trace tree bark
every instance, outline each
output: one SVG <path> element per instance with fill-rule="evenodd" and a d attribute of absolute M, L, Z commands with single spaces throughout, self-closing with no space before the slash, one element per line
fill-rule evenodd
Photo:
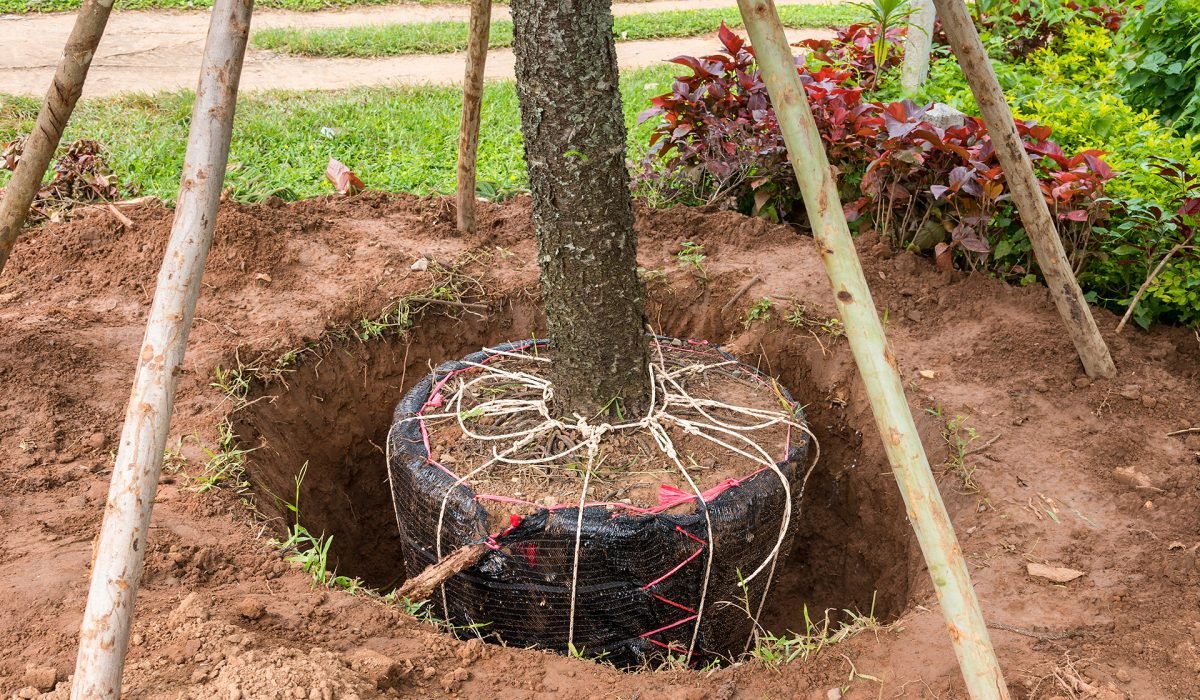
<path fill-rule="evenodd" d="M 609 0 L 513 0 L 512 9 L 517 86 L 541 272 L 542 295 L 555 354 L 551 369 L 557 411 L 566 414 L 577 413 L 589 418 L 602 411 L 634 416 L 645 409 L 648 398 L 648 353 L 643 324 L 644 289 L 636 273 L 636 238 L 626 164 L 626 133 L 622 111 Z"/>
<path fill-rule="evenodd" d="M 476 165 L 486 58 L 488 49 L 491 12 L 491 0 L 472 0 L 469 28 L 469 37 L 464 82 L 464 93 L 458 150 L 457 177 L 457 226 L 460 233 L 473 233 L 475 229 Z"/>
<path fill-rule="evenodd" d="M 1088 376 L 1094 378 L 1110 378 L 1116 376 L 1116 368 L 1071 268 L 1031 163 L 1017 132 L 1012 114 L 991 64 L 963 0 L 934 0 L 937 14 L 974 97 L 995 149 L 1015 204 L 1054 302 Z"/>
<path fill-rule="evenodd" d="M 927 79 L 929 67 L 931 43 L 936 16 L 932 0 L 909 0 L 913 12 L 909 19 L 904 44 L 904 55 L 901 78 L 902 92 L 905 96 L 911 96 L 917 92 Z"/>
<path fill-rule="evenodd" d="M 30 207 L 40 189 L 42 180 L 81 93 L 93 57 L 104 32 L 114 0 L 86 0 L 81 7 L 33 130 L 27 139 L 21 158 L 0 202 L 0 274 L 4 268 L 25 221 Z"/>

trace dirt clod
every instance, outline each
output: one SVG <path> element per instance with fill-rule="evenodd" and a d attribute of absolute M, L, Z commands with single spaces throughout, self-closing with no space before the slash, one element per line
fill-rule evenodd
<path fill-rule="evenodd" d="M 57 671 L 54 667 L 44 666 L 32 665 L 27 667 L 22 678 L 23 685 L 27 686 L 31 686 L 42 692 L 48 692 L 54 688 L 58 680 L 58 675 Z"/>
<path fill-rule="evenodd" d="M 1055 567 L 1032 562 L 1027 564 L 1027 573 L 1031 576 L 1043 578 L 1055 583 L 1066 583 L 1072 581 L 1085 575 L 1086 572 L 1064 567 Z"/>

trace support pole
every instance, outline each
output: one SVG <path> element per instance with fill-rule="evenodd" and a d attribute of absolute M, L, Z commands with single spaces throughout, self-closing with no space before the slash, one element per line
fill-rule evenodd
<path fill-rule="evenodd" d="M 937 13 L 981 113 L 1037 260 L 1058 311 L 1089 377 L 1110 378 L 1116 376 L 1116 368 L 1073 273 L 1030 161 L 1017 132 L 1012 115 L 978 34 L 962 0 L 933 0 Z"/>
<path fill-rule="evenodd" d="M 1009 696 L 963 556 L 928 463 L 907 402 L 895 358 L 887 343 L 840 204 L 836 186 L 789 46 L 772 0 L 737 0 L 778 119 L 806 207 L 816 243 L 832 285 L 855 361 L 868 393 L 872 411 L 910 519 L 926 561 L 970 697 L 976 700 L 1007 700 Z"/>
<path fill-rule="evenodd" d="M 476 162 L 479 136 L 485 65 L 488 48 L 491 13 L 491 0 L 472 0 L 469 27 L 469 38 L 465 72 L 463 104 L 458 149 L 457 178 L 457 228 L 462 233 L 473 233 L 475 228 L 476 178 Z"/>
<path fill-rule="evenodd" d="M 909 0 L 909 4 L 912 9 L 904 42 L 904 56 L 901 77 L 902 95 L 911 96 L 921 88 L 928 76 L 932 36 L 936 16 L 932 0 Z"/>
<path fill-rule="evenodd" d="M 39 113 L 33 130 L 27 139 L 20 160 L 0 202 L 0 273 L 2 273 L 27 216 L 29 209 L 41 186 L 42 179 L 57 148 L 69 119 L 80 96 L 93 58 L 106 26 L 114 0 L 84 0 L 77 16 L 52 82 Z"/>
<path fill-rule="evenodd" d="M 251 19 L 253 0 L 217 0 L 212 12 L 195 100 L 175 215 L 140 353 L 93 564 L 91 583 L 80 634 L 80 644 L 71 696 L 75 700 L 111 699 L 120 697 L 122 672 L 155 496 L 174 403 L 176 385 L 201 286 L 202 273 L 211 244 L 228 157 L 238 87 Z"/>

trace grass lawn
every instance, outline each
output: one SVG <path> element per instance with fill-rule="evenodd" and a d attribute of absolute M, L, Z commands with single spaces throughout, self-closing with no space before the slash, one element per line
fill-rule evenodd
<path fill-rule="evenodd" d="M 274 28 L 256 32 L 253 37 L 253 45 L 258 48 L 308 56 L 364 57 L 449 53 L 466 49 L 469 28 L 465 21 L 438 22 L 323 29 Z M 731 26 L 742 26 L 737 8 L 706 10 L 682 10 L 621 16 L 615 18 L 614 33 L 618 41 L 627 41 L 697 36 L 716 31 L 722 21 Z M 818 28 L 851 23 L 863 13 L 854 5 L 786 5 L 778 7 L 784 26 L 791 28 Z M 491 23 L 490 48 L 509 47 L 512 43 L 512 23 L 506 20 Z"/>
<path fill-rule="evenodd" d="M 334 156 L 355 171 L 369 188 L 422 194 L 453 191 L 462 89 L 452 87 L 358 88 L 341 92 L 276 92 L 247 94 L 239 101 L 226 183 L 240 201 L 260 201 L 272 195 L 294 200 L 333 192 L 323 175 L 327 159 Z M 65 144 L 81 138 L 95 139 L 105 146 L 111 167 L 124 184 L 137 187 L 137 193 L 175 200 L 193 99 L 191 91 L 81 101 L 62 140 Z M 522 190 L 526 183 L 515 86 L 511 81 L 489 83 L 485 92 L 478 167 L 481 187 L 503 191 Z M 625 113 L 630 129 L 630 158 L 640 159 L 652 125 L 635 126 L 636 114 L 648 106 L 648 98 L 668 90 L 673 76 L 685 69 L 666 65 L 626 72 L 620 79 Z M 0 95 L 0 143 L 31 130 L 40 102 L 36 99 Z M 0 171 L 0 185 L 10 174 Z"/>

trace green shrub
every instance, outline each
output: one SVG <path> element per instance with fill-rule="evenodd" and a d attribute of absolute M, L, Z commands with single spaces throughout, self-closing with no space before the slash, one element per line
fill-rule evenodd
<path fill-rule="evenodd" d="M 1132 13 L 1121 35 L 1125 56 L 1122 66 L 1129 101 L 1134 107 L 1156 110 L 1165 118 L 1171 121 L 1180 133 L 1200 133 L 1200 0 L 1148 0 L 1143 8 Z"/>

